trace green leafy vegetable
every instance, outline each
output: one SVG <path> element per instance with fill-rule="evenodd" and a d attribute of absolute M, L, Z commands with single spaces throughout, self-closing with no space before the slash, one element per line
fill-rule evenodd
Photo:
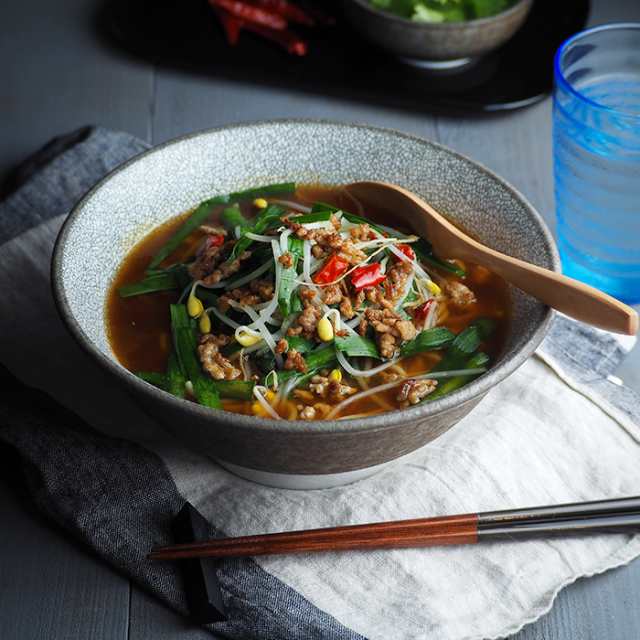
<path fill-rule="evenodd" d="M 320 211 L 312 212 L 308 214 L 297 216 L 293 219 L 296 223 L 303 224 L 319 222 L 329 221 L 333 212 L 329 210 L 322 210 Z"/>
<path fill-rule="evenodd" d="M 435 390 L 424 399 L 424 401 L 431 401 L 442 397 L 460 388 L 475 379 L 482 374 L 475 374 L 471 375 L 462 375 L 446 379 L 440 380 Z M 462 369 L 477 369 L 487 367 L 490 359 L 484 352 L 479 352 L 466 361 Z"/>
<path fill-rule="evenodd" d="M 313 341 L 300 336 L 289 336 L 286 338 L 288 345 L 289 349 L 294 349 L 298 352 L 302 354 L 312 351 L 315 345 Z"/>
<path fill-rule="evenodd" d="M 161 373 L 155 372 L 149 372 L 142 371 L 134 373 L 139 378 L 152 385 L 163 390 L 167 390 L 168 383 L 165 375 Z"/>
<path fill-rule="evenodd" d="M 459 22 L 493 16 L 509 8 L 516 0 L 369 0 L 373 6 L 382 10 L 419 22 L 437 23 L 450 22 Z"/>
<path fill-rule="evenodd" d="M 251 400 L 253 397 L 253 390 L 255 383 L 251 381 L 231 380 L 232 381 L 222 380 L 213 382 L 221 397 L 230 399 L 241 400 Z"/>
<path fill-rule="evenodd" d="M 176 265 L 168 270 L 158 270 L 148 275 L 142 280 L 138 282 L 125 285 L 118 289 L 118 294 L 123 298 L 136 296 L 155 292 L 182 289 L 191 281 L 185 265 Z"/>
<path fill-rule="evenodd" d="M 276 369 L 276 364 L 274 355 L 269 349 L 264 352 L 253 356 L 253 362 L 264 374 Z M 315 345 L 312 341 L 300 336 L 286 336 L 289 350 L 294 349 L 302 354 L 307 353 L 313 350 Z M 224 355 L 230 355 L 233 351 L 227 351 L 223 350 Z M 282 375 L 281 371 L 278 376 Z M 235 351 L 240 350 L 235 348 Z"/>
<path fill-rule="evenodd" d="M 262 234 L 268 227 L 274 221 L 280 222 L 280 218 L 285 214 L 285 210 L 276 205 L 270 205 L 258 214 L 254 220 L 253 226 L 245 228 L 244 231 L 250 231 L 256 234 Z M 228 263 L 239 256 L 253 244 L 253 240 L 243 234 L 237 241 L 229 258 Z"/>
<path fill-rule="evenodd" d="M 220 396 L 213 380 L 206 376 L 202 371 L 196 355 L 197 343 L 194 329 L 188 315 L 185 305 L 170 305 L 171 323 L 175 347 L 179 361 L 188 378 L 192 384 L 195 397 L 200 404 L 212 408 L 221 408 Z"/>
<path fill-rule="evenodd" d="M 169 357 L 168 361 L 166 379 L 167 377 L 167 391 L 173 395 L 180 398 L 184 398 L 186 391 L 186 377 L 185 372 L 175 352 L 172 352 Z"/>
<path fill-rule="evenodd" d="M 444 348 L 453 342 L 456 336 L 448 329 L 444 327 L 435 327 L 421 332 L 413 339 L 407 342 L 400 348 L 400 354 L 402 357 L 411 356 L 422 352 Z"/>
<path fill-rule="evenodd" d="M 296 187 L 295 183 L 284 183 L 265 186 L 215 197 L 202 202 L 173 235 L 159 250 L 149 264 L 149 269 L 153 269 L 174 252 L 183 241 L 196 229 L 208 219 L 214 207 L 235 202 L 271 195 L 293 193 Z"/>
<path fill-rule="evenodd" d="M 381 359 L 376 345 L 372 340 L 355 335 L 349 335 L 344 337 L 336 336 L 334 340 L 336 349 L 344 353 L 349 356 L 354 357 L 360 356 Z"/>
<path fill-rule="evenodd" d="M 442 359 L 433 369 L 433 371 L 442 371 L 459 369 L 464 367 L 469 357 L 473 355 L 480 345 L 493 331 L 495 324 L 493 321 L 487 318 L 480 318 L 456 336 Z"/>
<path fill-rule="evenodd" d="M 239 227 L 242 231 L 250 227 L 250 223 L 243 215 L 237 203 L 229 207 L 225 208 L 220 215 L 220 220 L 230 233 L 234 233 L 235 229 Z"/>
<path fill-rule="evenodd" d="M 287 381 L 294 377 L 311 376 L 315 374 L 320 369 L 328 367 L 334 363 L 336 359 L 336 353 L 334 344 L 324 346 L 320 347 L 308 353 L 305 358 L 307 369 L 306 373 L 302 374 L 294 370 L 286 370 L 278 373 L 280 383 Z"/>
<path fill-rule="evenodd" d="M 289 267 L 283 267 L 281 273 L 279 289 L 277 293 L 278 297 L 278 305 L 283 317 L 287 317 L 291 312 L 291 300 L 292 294 L 297 287 L 296 281 L 297 277 L 297 267 L 298 261 L 303 255 L 303 240 L 293 237 L 288 237 L 288 249 L 292 259 L 292 265 Z"/>
<path fill-rule="evenodd" d="M 303 307 L 302 302 L 298 293 L 297 290 L 293 292 L 291 299 L 291 313 L 298 313 L 302 311 Z"/>
<path fill-rule="evenodd" d="M 454 263 L 443 260 L 436 256 L 433 252 L 431 244 L 422 238 L 411 245 L 418 259 L 422 262 L 431 265 L 440 269 L 454 274 L 460 277 L 464 277 L 466 275 L 464 270 L 459 267 Z"/>

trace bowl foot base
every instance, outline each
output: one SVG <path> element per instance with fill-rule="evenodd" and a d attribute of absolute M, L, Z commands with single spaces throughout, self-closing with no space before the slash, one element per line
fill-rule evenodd
<path fill-rule="evenodd" d="M 299 474 L 277 473 L 254 469 L 234 464 L 220 459 L 216 460 L 221 466 L 230 472 L 244 479 L 260 484 L 281 489 L 300 490 L 327 489 L 347 485 L 372 476 L 393 465 L 405 463 L 424 449 L 427 445 L 417 450 L 384 463 L 360 469 L 343 472 L 327 474 Z"/>
<path fill-rule="evenodd" d="M 476 63 L 481 58 L 470 57 L 448 60 L 429 60 L 407 57 L 398 58 L 404 63 L 417 68 L 429 71 L 436 72 L 456 71 L 464 69 Z"/>

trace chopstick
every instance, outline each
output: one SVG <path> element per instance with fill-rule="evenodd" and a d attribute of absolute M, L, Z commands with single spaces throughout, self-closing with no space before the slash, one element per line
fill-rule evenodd
<path fill-rule="evenodd" d="M 366 524 L 208 540 L 201 542 L 154 548 L 148 556 L 149 560 L 171 560 L 193 558 L 213 558 L 335 551 L 436 546 L 441 545 L 473 544 L 498 539 L 526 539 L 538 536 L 605 533 L 629 533 L 640 529 L 640 497 L 626 498 L 508 510 Z"/>

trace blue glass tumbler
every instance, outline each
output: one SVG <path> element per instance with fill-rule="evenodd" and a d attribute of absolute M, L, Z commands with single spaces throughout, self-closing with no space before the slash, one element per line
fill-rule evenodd
<path fill-rule="evenodd" d="M 564 273 L 594 286 L 628 303 L 640 303 L 640 24 L 626 23 L 601 26 L 578 33 L 566 41 L 556 53 L 554 75 L 553 136 L 555 188 L 558 242 Z"/>

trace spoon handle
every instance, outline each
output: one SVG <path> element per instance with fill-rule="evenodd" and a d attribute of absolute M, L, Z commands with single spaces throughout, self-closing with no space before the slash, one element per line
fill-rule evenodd
<path fill-rule="evenodd" d="M 605 330 L 634 336 L 638 329 L 638 315 L 635 310 L 618 300 L 588 285 L 563 275 L 500 253 L 474 242 L 479 246 L 468 247 L 469 258 L 475 260 L 525 292 L 530 294 L 551 307 L 575 319 Z"/>
<path fill-rule="evenodd" d="M 428 239 L 446 254 L 483 265 L 507 281 L 551 307 L 573 318 L 605 330 L 634 336 L 638 329 L 638 315 L 635 310 L 612 297 L 590 286 L 557 273 L 495 251 L 475 240 L 459 229 L 418 196 L 399 186 L 383 182 L 363 181 L 348 185 L 350 193 L 366 204 L 372 201 L 399 216 L 417 233 Z"/>

